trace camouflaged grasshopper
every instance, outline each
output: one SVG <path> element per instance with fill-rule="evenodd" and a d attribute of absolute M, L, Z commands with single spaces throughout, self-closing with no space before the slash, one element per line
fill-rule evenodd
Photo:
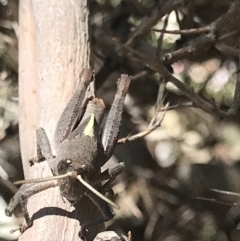
<path fill-rule="evenodd" d="M 124 167 L 123 163 L 118 164 L 101 173 L 101 168 L 109 159 L 112 155 L 117 143 L 121 121 L 124 101 L 130 84 L 130 78 L 126 75 L 122 75 L 118 81 L 118 85 L 116 94 L 101 135 L 100 134 L 100 126 L 104 112 L 105 107 L 104 103 L 101 99 L 95 98 L 94 94 L 86 94 L 93 77 L 93 71 L 86 69 L 81 72 L 79 83 L 75 92 L 65 108 L 57 124 L 54 137 L 56 155 L 54 156 L 47 136 L 43 128 L 37 129 L 37 157 L 34 162 L 45 160 L 47 161 L 54 177 L 37 180 L 22 181 L 23 184 L 10 202 L 5 211 L 7 216 L 11 216 L 20 203 L 26 224 L 20 228 L 21 233 L 33 224 L 27 209 L 27 201 L 29 197 L 39 192 L 58 185 L 63 197 L 73 204 L 77 202 L 85 195 L 89 197 L 102 213 L 103 216 L 83 225 L 90 226 L 112 219 L 115 215 L 109 204 L 114 205 L 112 202 L 102 195 L 119 173 L 121 173 Z M 102 186 L 102 181 L 108 181 Z"/>

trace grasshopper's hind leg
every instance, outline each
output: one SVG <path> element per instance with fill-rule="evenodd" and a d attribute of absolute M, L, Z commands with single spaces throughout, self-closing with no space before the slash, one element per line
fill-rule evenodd
<path fill-rule="evenodd" d="M 129 76 L 127 75 L 123 75 L 123 73 L 118 81 L 118 84 L 117 91 L 115 95 L 114 100 L 107 118 L 105 126 L 103 131 L 102 138 L 102 143 L 104 148 L 106 161 L 110 158 L 113 153 L 114 150 L 117 143 L 120 126 L 121 125 L 122 115 L 124 102 L 131 80 Z"/>
<path fill-rule="evenodd" d="M 65 140 L 74 129 L 76 127 L 76 123 L 81 120 L 82 117 L 84 113 L 84 106 L 86 99 L 86 93 L 90 83 L 92 81 L 93 73 L 91 70 L 87 69 L 83 69 L 82 73 L 80 75 L 80 79 L 78 85 L 74 94 L 68 103 L 63 112 L 57 124 L 54 136 L 54 141 L 56 146 L 57 146 Z"/>

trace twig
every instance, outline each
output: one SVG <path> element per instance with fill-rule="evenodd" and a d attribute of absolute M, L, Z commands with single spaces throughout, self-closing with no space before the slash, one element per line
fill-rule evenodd
<path fill-rule="evenodd" d="M 146 77 L 145 76 L 149 73 L 145 70 L 142 71 L 132 76 L 131 80 L 134 81 L 140 78 Z"/>
<path fill-rule="evenodd" d="M 174 10 L 176 18 L 176 20 L 179 26 L 180 26 L 181 22 L 181 21 L 178 10 Z"/>
<path fill-rule="evenodd" d="M 126 46 L 132 46 L 136 45 L 140 41 L 142 36 L 143 36 L 149 32 L 153 25 L 155 25 L 157 21 L 167 14 L 176 9 L 183 3 L 183 0 L 167 0 L 169 1 L 164 1 L 164 4 L 158 4 L 155 9 L 151 15 L 152 16 L 147 16 L 144 18 L 143 18 L 141 23 L 132 34 L 131 36 L 126 43 Z"/>
<path fill-rule="evenodd" d="M 136 140 L 137 139 L 142 138 L 146 136 L 152 132 L 160 126 L 164 118 L 167 111 L 168 104 L 164 107 L 166 108 L 164 113 L 162 115 L 158 120 L 157 122 L 150 126 L 145 130 L 139 133 L 132 135 L 127 136 L 118 140 L 118 143 L 124 143 Z"/>
<path fill-rule="evenodd" d="M 239 47 L 238 51 L 239 59 L 237 75 L 237 79 L 236 83 L 235 92 L 234 96 L 233 101 L 230 108 L 227 113 L 228 115 L 232 116 L 236 115 L 240 106 L 240 37 L 239 35 L 238 42 Z"/>
<path fill-rule="evenodd" d="M 221 118 L 226 116 L 225 112 L 221 110 L 219 110 L 219 114 L 218 116 L 218 112 L 212 104 L 205 100 L 201 98 L 198 94 L 194 92 L 193 88 L 190 87 L 185 84 L 172 75 L 166 68 L 163 63 L 155 58 L 153 58 L 150 56 L 145 55 L 127 46 L 123 45 L 120 44 L 112 40 L 103 37 L 102 40 L 110 46 L 114 46 L 118 50 L 116 51 L 120 56 L 122 52 L 126 56 L 128 55 L 140 62 L 145 64 L 154 71 L 160 73 L 165 80 L 166 82 L 170 82 L 173 84 L 181 91 L 189 97 L 197 107 L 212 115 L 216 116 L 217 118 Z"/>
<path fill-rule="evenodd" d="M 175 60 L 178 60 L 184 58 L 182 57 L 186 57 L 192 54 L 195 50 L 196 49 L 192 46 L 188 46 L 184 47 L 170 53 L 168 53 L 162 58 L 164 62 L 168 62 L 167 61 L 171 60 L 171 62 L 175 62 Z"/>
<path fill-rule="evenodd" d="M 228 202 L 218 201 L 217 199 L 213 198 L 196 197 L 195 198 L 195 199 L 200 200 L 206 201 L 214 203 L 216 203 L 228 206 L 240 206 L 240 203 L 232 202 L 234 203 Z"/>
<path fill-rule="evenodd" d="M 240 197 L 240 193 L 230 192 L 232 191 L 228 191 L 216 189 L 211 188 L 213 189 L 209 189 L 212 191 L 216 193 L 221 193 L 222 194 L 229 195 L 233 196 Z"/>
<path fill-rule="evenodd" d="M 129 142 L 135 140 L 139 138 L 142 138 L 149 134 L 161 125 L 162 120 L 163 120 L 167 110 L 169 103 L 164 107 L 165 109 L 165 110 L 162 116 L 157 120 L 157 118 L 160 112 L 163 101 L 164 92 L 166 84 L 163 80 L 159 85 L 158 95 L 157 98 L 155 106 L 155 113 L 150 123 L 148 128 L 146 130 L 134 135 L 130 135 L 130 134 L 127 136 L 118 140 L 118 143 L 122 143 Z"/>
<path fill-rule="evenodd" d="M 213 46 L 223 54 L 228 57 L 238 57 L 238 49 L 234 47 L 224 44 L 218 43 L 217 43 Z"/>
<path fill-rule="evenodd" d="M 204 27 L 196 28 L 183 30 L 179 29 L 181 30 L 167 30 L 163 28 L 164 29 L 152 29 L 152 31 L 164 33 L 173 34 L 188 35 L 199 34 L 207 32 L 210 32 L 211 30 L 210 26 L 206 26 Z"/>
<path fill-rule="evenodd" d="M 231 206 L 239 206 L 240 204 L 240 203 L 236 202 L 232 202 L 220 201 L 214 198 L 197 197 L 195 197 L 195 199 L 207 201 L 217 203 L 224 205 Z M 218 193 L 230 196 L 240 197 L 240 193 L 237 193 L 229 191 L 222 190 L 210 188 L 212 189 L 209 190 L 215 193 Z"/>
<path fill-rule="evenodd" d="M 185 102 L 187 103 L 178 104 L 170 106 L 166 109 L 168 110 L 166 111 L 173 110 L 181 108 L 191 107 L 196 108 L 197 106 L 192 102 Z M 160 109 L 160 111 L 165 111 L 165 108 L 161 108 L 163 109 Z"/>
<path fill-rule="evenodd" d="M 164 36 L 164 32 L 161 32 L 160 36 L 159 37 L 157 42 L 158 42 L 156 53 L 156 56 L 158 59 L 161 53 L 161 50 L 163 38 Z M 166 30 L 168 23 L 169 15 L 168 13 L 164 21 L 163 29 Z"/>
<path fill-rule="evenodd" d="M 165 89 L 166 85 L 166 84 L 162 77 L 161 79 L 162 81 L 160 82 L 159 87 L 158 94 L 155 106 L 155 112 L 153 117 L 149 125 L 150 128 L 156 121 L 162 106 L 164 94 Z M 166 110 L 166 107 L 163 108 Z"/>
<path fill-rule="evenodd" d="M 221 35 L 218 39 L 218 41 L 223 40 L 235 34 L 239 33 L 240 30 L 233 30 L 235 31 L 228 32 L 223 35 Z"/>
<path fill-rule="evenodd" d="M 227 12 L 215 21 L 208 25 L 209 29 L 208 33 L 200 36 L 192 40 L 188 43 L 188 47 L 183 48 L 178 50 L 173 53 L 167 54 L 163 59 L 165 63 L 170 64 L 183 59 L 187 58 L 198 59 L 205 54 L 205 55 L 216 45 L 223 44 L 222 40 L 239 32 L 239 24 L 238 18 L 240 6 L 240 1 L 234 1 L 230 6 Z M 231 29 L 228 27 L 231 26 Z M 221 40 L 221 43 L 218 42 Z"/>

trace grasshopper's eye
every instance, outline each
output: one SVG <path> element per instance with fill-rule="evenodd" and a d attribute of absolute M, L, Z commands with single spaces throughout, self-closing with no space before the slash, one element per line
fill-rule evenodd
<path fill-rule="evenodd" d="M 58 172 L 59 174 L 63 174 L 70 170 L 71 169 L 71 165 L 72 161 L 68 159 L 66 159 L 59 161 L 59 162 L 57 166 Z"/>
<path fill-rule="evenodd" d="M 73 163 L 72 162 L 70 159 L 66 159 L 66 163 L 69 164 Z"/>

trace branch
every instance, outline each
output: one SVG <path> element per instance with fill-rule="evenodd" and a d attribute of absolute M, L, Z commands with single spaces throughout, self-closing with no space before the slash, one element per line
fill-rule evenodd
<path fill-rule="evenodd" d="M 185 1 L 183 0 L 170 0 L 166 1 L 160 1 L 157 5 L 151 16 L 146 16 L 146 17 L 142 19 L 141 23 L 131 35 L 131 36 L 126 43 L 126 46 L 133 46 L 138 44 L 141 39 L 141 37 L 147 34 L 150 30 L 157 22 L 160 19 L 167 14 L 181 6 Z M 161 3 L 164 2 L 163 4 Z"/>
<path fill-rule="evenodd" d="M 183 30 L 179 29 L 181 30 L 174 30 L 158 29 L 152 29 L 152 31 L 164 33 L 173 34 L 188 35 L 199 34 L 203 33 L 208 32 L 211 30 L 210 26 L 206 26 L 204 27 L 191 29 Z"/>
<path fill-rule="evenodd" d="M 239 61 L 237 75 L 237 79 L 236 83 L 235 92 L 232 104 L 231 103 L 230 109 L 229 109 L 227 114 L 231 116 L 232 116 L 236 115 L 239 109 L 240 105 L 240 36 L 238 39 L 238 49 Z"/>
<path fill-rule="evenodd" d="M 152 70 L 157 72 L 163 77 L 166 82 L 170 82 L 173 84 L 189 98 L 197 107 L 214 116 L 218 118 L 222 118 L 226 116 L 225 112 L 221 110 L 217 110 L 215 106 L 210 103 L 202 98 L 196 93 L 194 91 L 192 87 L 190 87 L 179 80 L 175 77 L 169 72 L 161 61 L 157 59 L 150 56 L 145 55 L 131 48 L 124 45 L 122 45 L 112 40 L 111 40 L 104 36 L 102 36 L 101 40 L 102 44 L 107 44 L 108 46 L 117 49 L 114 51 L 120 55 L 122 54 L 126 56 L 130 56 L 131 57 L 137 61 L 148 66 Z"/>
<path fill-rule="evenodd" d="M 192 102 L 185 102 L 187 103 L 178 104 L 170 106 L 167 108 L 167 111 L 172 110 L 190 107 L 191 108 L 196 108 L 196 105 Z M 165 108 L 163 108 L 159 111 L 165 111 Z"/>
<path fill-rule="evenodd" d="M 159 37 L 157 42 L 158 42 L 156 53 L 156 57 L 159 58 L 161 55 L 162 44 L 164 35 L 164 32 L 162 32 Z M 164 21 L 163 29 L 165 30 L 167 27 L 169 18 L 169 14 L 168 13 Z"/>
<path fill-rule="evenodd" d="M 166 54 L 162 59 L 167 64 L 171 64 L 177 61 L 188 58 L 198 60 L 203 56 L 209 55 L 210 50 L 214 50 L 215 46 L 219 46 L 219 44 L 224 45 L 222 44 L 229 45 L 233 45 L 235 40 L 234 38 L 229 38 L 234 34 L 239 32 L 240 12 L 240 1 L 234 1 L 230 6 L 227 12 L 208 26 L 204 26 L 208 30 L 207 34 L 202 35 L 190 40 L 190 41 L 184 45 L 189 45 L 171 53 Z"/>
<path fill-rule="evenodd" d="M 160 127 L 161 124 L 163 120 L 168 109 L 169 104 L 167 104 L 164 108 L 164 112 L 158 119 L 158 117 L 160 113 L 163 100 L 163 95 L 165 88 L 165 83 L 161 83 L 159 86 L 158 97 L 155 106 L 155 113 L 147 129 L 139 133 L 133 135 L 129 135 L 125 137 L 118 140 L 118 143 L 124 143 L 137 140 L 137 139 L 142 138 L 148 135 L 159 127 Z"/>

